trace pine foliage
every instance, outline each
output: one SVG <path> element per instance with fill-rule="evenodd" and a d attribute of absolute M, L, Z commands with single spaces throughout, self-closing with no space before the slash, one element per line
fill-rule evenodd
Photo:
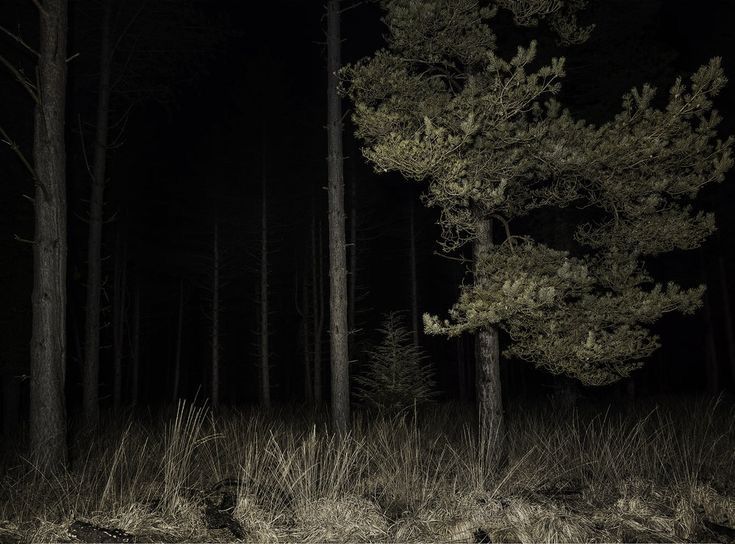
<path fill-rule="evenodd" d="M 431 370 L 426 363 L 427 358 L 419 347 L 414 345 L 411 332 L 406 325 L 404 316 L 397 312 L 391 312 L 385 316 L 382 326 L 378 331 L 382 337 L 381 341 L 368 351 L 368 365 L 364 374 L 356 378 L 358 386 L 358 396 L 366 405 L 385 413 L 394 414 L 431 401 L 435 394 L 435 385 Z"/>
<path fill-rule="evenodd" d="M 491 220 L 502 233 L 495 246 L 474 264 L 474 283 L 466 286 L 446 319 L 425 316 L 426 333 L 454 335 L 492 325 L 505 329 L 513 342 L 505 354 L 518 356 L 556 373 L 565 373 L 589 384 L 606 384 L 625 377 L 658 347 L 659 340 L 650 327 L 667 312 L 691 313 L 699 306 L 703 288 L 657 283 L 646 270 L 646 259 L 668 252 L 699 247 L 714 228 L 713 216 L 693 208 L 700 189 L 723 180 L 732 163 L 732 140 L 717 139 L 719 119 L 712 102 L 726 82 L 719 59 L 713 59 L 687 81 L 675 81 L 662 107 L 655 106 L 655 90 L 647 84 L 624 95 L 621 111 L 599 127 L 575 118 L 555 100 L 565 74 L 563 57 L 539 63 L 536 41 L 518 47 L 516 54 L 504 60 L 497 51 L 494 18 L 498 9 L 510 10 L 518 24 L 531 25 L 545 21 L 566 44 L 584 40 L 592 27 L 578 27 L 576 13 L 584 2 L 536 0 L 491 2 L 492 10 L 475 0 L 385 0 L 388 47 L 344 70 L 346 93 L 355 104 L 353 118 L 367 158 L 379 172 L 395 171 L 425 186 L 424 203 L 440 209 L 441 247 L 448 253 L 476 240 L 479 226 Z M 570 210 L 574 236 L 561 249 L 543 245 L 532 232 L 517 232 L 518 220 L 544 209 Z"/>

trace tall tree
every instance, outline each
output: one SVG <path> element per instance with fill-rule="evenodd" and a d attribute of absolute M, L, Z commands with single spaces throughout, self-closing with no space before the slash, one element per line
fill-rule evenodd
<path fill-rule="evenodd" d="M 32 302 L 33 316 L 31 347 L 31 399 L 30 438 L 32 455 L 40 468 L 48 468 L 66 461 L 64 388 L 66 356 L 66 324 L 67 224 L 65 127 L 67 56 L 67 0 L 47 0 L 39 5 L 40 43 L 37 70 L 37 83 L 33 92 L 36 100 L 34 129 L 33 158 L 36 187 L 34 201 L 35 210 L 34 263 L 34 276 Z"/>
<path fill-rule="evenodd" d="M 29 172 L 35 184 L 33 203 L 35 213 L 33 247 L 32 333 L 30 351 L 31 384 L 30 389 L 30 437 L 31 455 L 40 471 L 46 471 L 66 463 L 66 421 L 64 395 L 66 356 L 66 325 L 67 231 L 65 116 L 67 101 L 67 0 L 49 0 L 43 3 L 35 2 L 39 12 L 39 47 L 35 50 L 19 37 L 2 29 L 37 60 L 35 82 L 0 54 L 0 62 L 18 81 L 34 102 L 33 143 L 33 158 L 30 162 L 21 149 L 0 126 L 1 142 L 9 145 Z"/>
<path fill-rule="evenodd" d="M 502 457 L 499 371 L 498 328 L 506 330 L 513 341 L 506 353 L 532 362 L 557 374 L 565 373 L 595 386 L 626 377 L 659 345 L 649 326 L 668 311 L 692 312 L 698 305 L 702 290 L 656 285 L 645 269 L 644 259 L 675 249 L 696 248 L 713 229 L 711 215 L 690 213 L 689 203 L 703 185 L 722 180 L 731 163 L 729 142 L 716 141 L 717 116 L 712 114 L 711 99 L 725 83 L 717 59 L 696 72 L 689 87 L 677 80 L 664 111 L 651 106 L 655 91 L 647 85 L 626 95 L 622 112 L 600 127 L 575 120 L 553 100 L 563 73 L 563 58 L 537 68 L 535 41 L 506 61 L 497 54 L 495 31 L 489 26 L 496 11 L 481 7 L 476 0 L 435 0 L 423 5 L 407 0 L 388 0 L 389 48 L 348 70 L 349 91 L 356 104 L 355 122 L 365 143 L 364 153 L 380 171 L 397 170 L 410 179 L 427 181 L 426 202 L 441 209 L 442 247 L 449 252 L 471 242 L 475 244 L 474 281 L 463 290 L 448 319 L 425 316 L 426 333 L 456 335 L 466 331 L 478 332 L 479 349 L 478 388 L 488 382 L 488 394 L 479 394 L 481 431 L 495 461 Z M 574 253 L 549 247 L 534 239 L 545 230 L 514 235 L 521 217 L 537 214 L 544 208 L 571 214 L 576 224 Z M 556 2 L 556 11 L 544 13 L 541 2 L 497 2 L 495 7 L 513 10 L 516 22 L 528 21 L 529 8 L 546 17 L 565 42 L 585 39 L 590 30 L 578 27 L 573 12 L 581 4 Z M 494 244 L 491 223 L 501 227 Z M 585 208 L 585 215 L 575 213 L 576 205 Z"/>
<path fill-rule="evenodd" d="M 340 0 L 327 0 L 327 70 L 328 74 L 327 89 L 328 176 L 329 234 L 330 321 L 330 337 L 331 403 L 332 422 L 336 431 L 343 433 L 348 430 L 350 418 L 349 362 L 348 347 L 347 297 L 345 223 L 344 198 L 342 111 L 340 97 L 338 90 L 341 57 Z"/>
<path fill-rule="evenodd" d="M 111 27 L 112 0 L 104 0 L 101 25 L 101 35 L 99 51 L 99 70 L 93 163 L 91 169 L 91 191 L 89 205 L 89 226 L 88 237 L 84 361 L 82 366 L 83 386 L 83 415 L 87 431 L 96 429 L 99 419 L 99 356 L 100 334 L 100 302 L 102 278 L 102 263 L 101 256 L 105 178 L 106 176 L 111 84 Z"/>

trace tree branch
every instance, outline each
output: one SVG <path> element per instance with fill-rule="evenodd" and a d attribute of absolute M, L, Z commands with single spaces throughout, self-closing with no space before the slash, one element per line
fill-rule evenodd
<path fill-rule="evenodd" d="M 1 141 L 10 147 L 10 148 L 20 160 L 27 170 L 35 183 L 41 186 L 45 196 L 46 194 L 45 187 L 39 183 L 35 170 L 26 157 L 16 142 L 12 140 L 2 126 L 0 126 L 0 136 L 2 136 Z"/>
<path fill-rule="evenodd" d="M 31 0 L 32 2 L 43 16 L 48 18 L 49 14 L 48 12 L 42 4 L 40 0 Z"/>
<path fill-rule="evenodd" d="M 25 42 L 20 36 L 10 31 L 1 25 L 0 26 L 0 31 L 8 36 L 15 41 L 20 45 L 27 51 L 37 57 L 41 57 L 39 53 Z"/>
<path fill-rule="evenodd" d="M 4 65 L 15 77 L 16 79 L 30 95 L 36 104 L 39 104 L 39 99 L 37 94 L 35 85 L 11 63 L 0 54 L 0 63 Z"/>

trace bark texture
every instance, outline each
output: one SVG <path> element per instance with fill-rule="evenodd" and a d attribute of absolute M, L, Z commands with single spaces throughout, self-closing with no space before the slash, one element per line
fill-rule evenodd
<path fill-rule="evenodd" d="M 340 4 L 339 0 L 327 0 L 327 19 L 328 121 L 327 125 L 328 139 L 328 182 L 329 230 L 330 323 L 331 412 L 333 428 L 340 433 L 346 432 L 349 426 L 350 415 L 347 304 L 344 190 L 342 130 L 342 115 L 340 99 L 338 92 L 338 72 L 341 67 L 341 51 Z"/>
<path fill-rule="evenodd" d="M 476 334 L 476 390 L 480 444 L 489 466 L 496 468 L 504 461 L 506 449 L 505 439 L 506 437 L 500 371 L 499 333 L 498 327 L 489 326 L 479 330 Z M 492 235 L 491 222 L 483 221 L 478 229 L 474 250 L 475 263 L 478 263 L 482 255 L 491 250 L 492 246 Z M 475 282 L 482 282 L 483 278 L 480 272 L 476 269 Z"/>
<path fill-rule="evenodd" d="M 30 412 L 30 436 L 31 454 L 37 468 L 44 471 L 66 463 L 66 426 L 64 393 L 66 352 L 66 300 L 67 252 L 66 226 L 67 222 L 65 136 L 67 7 L 67 0 L 46 0 L 40 13 L 40 42 L 37 72 L 37 103 L 34 115 L 33 161 L 36 178 L 35 201 L 35 236 L 33 248 L 34 266 L 32 305 L 33 316 L 30 355 L 31 363 Z"/>

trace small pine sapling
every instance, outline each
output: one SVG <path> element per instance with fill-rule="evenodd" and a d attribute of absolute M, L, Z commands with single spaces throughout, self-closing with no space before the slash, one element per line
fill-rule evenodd
<path fill-rule="evenodd" d="M 381 341 L 368 351 L 368 366 L 364 374 L 356 378 L 358 386 L 358 397 L 368 406 L 384 413 L 395 414 L 412 408 L 413 406 L 430 402 L 435 395 L 435 384 L 432 371 L 426 363 L 427 357 L 420 348 L 414 344 L 411 330 L 407 327 L 404 316 L 397 312 L 391 312 L 385 316 L 382 326 L 378 331 L 382 337 Z"/>

